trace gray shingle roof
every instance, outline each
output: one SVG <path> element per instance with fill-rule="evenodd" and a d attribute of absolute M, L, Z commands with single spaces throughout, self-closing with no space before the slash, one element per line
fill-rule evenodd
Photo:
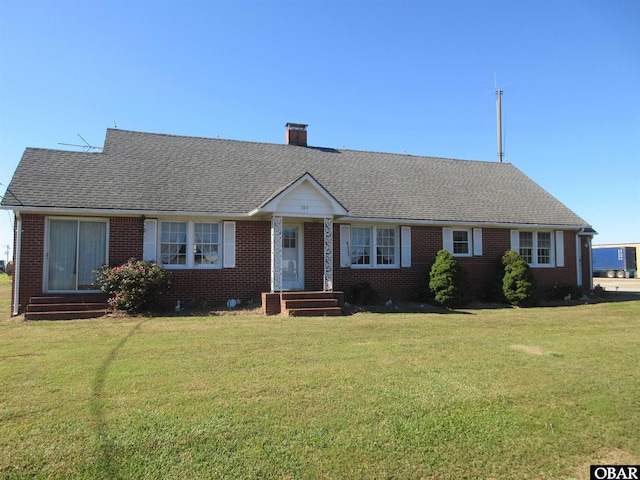
<path fill-rule="evenodd" d="M 2 201 L 3 207 L 14 207 L 135 211 L 219 213 L 246 215 L 307 171 L 353 216 L 380 219 L 421 220 L 440 222 L 475 222 L 554 225 L 586 228 L 586 222 L 511 164 L 506 163 L 471 161 L 382 153 L 155 134 L 108 129 L 103 153 L 87 153 L 27 148 Z"/>

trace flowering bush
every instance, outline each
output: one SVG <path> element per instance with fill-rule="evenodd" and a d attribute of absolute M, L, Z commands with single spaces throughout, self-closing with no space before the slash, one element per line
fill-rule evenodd
<path fill-rule="evenodd" d="M 130 313 L 142 312 L 157 307 L 158 303 L 161 298 L 171 286 L 171 280 L 168 272 L 161 266 L 154 263 L 138 260 L 132 258 L 123 265 L 112 267 L 105 265 L 96 271 L 98 285 L 102 291 L 110 295 L 108 302 L 113 309 L 126 311 Z"/>

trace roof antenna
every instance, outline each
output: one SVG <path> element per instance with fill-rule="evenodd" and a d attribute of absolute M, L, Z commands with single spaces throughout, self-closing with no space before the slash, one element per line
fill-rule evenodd
<path fill-rule="evenodd" d="M 71 146 L 75 147 L 82 148 L 84 152 L 89 152 L 93 150 L 101 150 L 104 148 L 90 145 L 79 133 L 78 136 L 85 144 L 86 145 L 82 145 L 63 143 L 57 143 L 60 145 Z"/>
<path fill-rule="evenodd" d="M 118 128 L 117 125 L 115 117 L 114 119 L 114 129 L 117 129 Z"/>
<path fill-rule="evenodd" d="M 501 99 L 503 91 L 497 87 L 497 76 L 494 72 L 494 88 L 496 89 L 497 99 L 496 105 L 497 115 L 497 130 L 498 160 L 499 163 L 502 163 L 504 154 L 503 151 L 503 145 L 502 122 L 502 105 Z"/>
<path fill-rule="evenodd" d="M 502 115 L 501 98 L 503 91 L 499 89 L 496 91 L 497 95 L 497 133 L 498 155 L 498 161 L 502 164 L 503 154 L 503 147 L 502 124 Z"/>

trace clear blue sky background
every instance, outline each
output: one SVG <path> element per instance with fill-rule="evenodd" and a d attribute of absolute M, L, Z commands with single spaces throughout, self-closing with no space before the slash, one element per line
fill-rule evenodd
<path fill-rule="evenodd" d="M 188 1 L 60 1 L 0 0 L 0 180 L 3 193 L 26 147 L 65 148 L 58 143 L 82 144 L 79 134 L 93 145 L 102 146 L 106 127 L 163 133 L 283 143 L 286 122 L 309 123 L 309 144 L 318 146 L 497 161 L 495 78 L 502 91 L 506 159 L 580 215 L 600 233 L 594 243 L 640 242 L 640 0 L 518 1 L 483 0 L 361 1 Z M 11 217 L 0 211 L 0 258 L 5 258 L 6 245 L 12 244 Z M 172 180 L 152 171 L 161 185 Z"/>

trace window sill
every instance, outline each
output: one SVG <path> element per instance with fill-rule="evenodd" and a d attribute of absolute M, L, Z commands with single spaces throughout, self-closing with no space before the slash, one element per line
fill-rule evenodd
<path fill-rule="evenodd" d="M 200 265 L 196 266 L 178 265 L 161 265 L 167 270 L 217 270 L 222 269 L 222 265 Z"/>
<path fill-rule="evenodd" d="M 379 270 L 400 269 L 399 265 L 395 264 L 393 265 L 374 265 L 376 266 L 368 265 L 350 265 L 345 268 L 350 268 L 356 270 Z"/>

